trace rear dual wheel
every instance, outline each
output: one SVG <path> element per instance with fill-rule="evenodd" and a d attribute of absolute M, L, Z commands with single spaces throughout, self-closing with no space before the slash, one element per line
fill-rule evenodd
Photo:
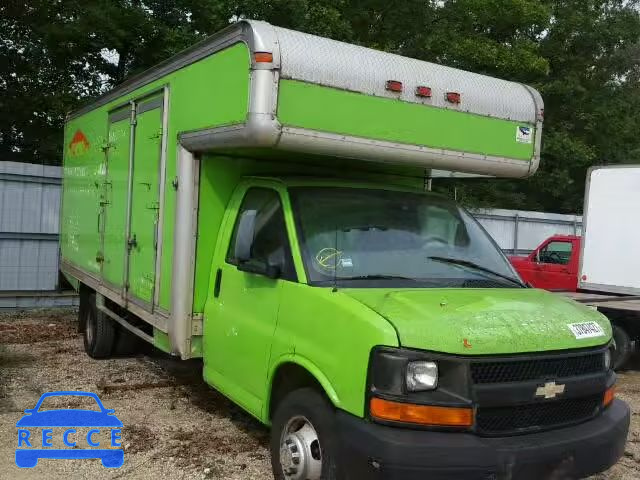
<path fill-rule="evenodd" d="M 109 358 L 113 355 L 125 355 L 134 353 L 139 345 L 139 338 L 118 324 L 97 308 L 96 297 L 95 292 L 81 297 L 81 302 L 84 299 L 85 304 L 81 305 L 80 314 L 85 316 L 81 320 L 84 324 L 83 336 L 84 342 L 84 347 L 87 354 L 94 359 L 102 359 Z"/>
<path fill-rule="evenodd" d="M 84 342 L 84 347 L 87 354 L 94 359 L 102 359 L 110 357 L 114 348 L 116 333 L 114 322 L 102 312 L 98 310 L 96 303 L 96 294 L 92 293 L 86 296 L 87 305 L 80 310 L 85 313 Z"/>

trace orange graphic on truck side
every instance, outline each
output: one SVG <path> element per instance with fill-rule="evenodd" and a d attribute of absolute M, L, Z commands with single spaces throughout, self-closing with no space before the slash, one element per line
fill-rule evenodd
<path fill-rule="evenodd" d="M 69 145 L 69 151 L 72 156 L 77 156 L 85 153 L 90 149 L 90 144 L 85 134 L 81 130 L 77 130 L 74 135 Z"/>

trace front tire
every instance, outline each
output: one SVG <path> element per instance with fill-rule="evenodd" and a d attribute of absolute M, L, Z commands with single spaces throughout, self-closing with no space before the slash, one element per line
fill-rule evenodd
<path fill-rule="evenodd" d="M 615 343 L 615 347 L 612 360 L 612 366 L 614 370 L 624 369 L 625 366 L 629 360 L 633 352 L 633 343 L 630 336 L 624 328 L 618 325 L 612 325 L 613 332 L 613 336 Z"/>
<path fill-rule="evenodd" d="M 335 432 L 335 411 L 323 395 L 311 388 L 301 388 L 286 395 L 276 408 L 272 424 L 270 447 L 273 473 L 276 480 L 337 480 L 337 438 Z"/>
<path fill-rule="evenodd" d="M 95 292 L 87 296 L 87 304 L 84 310 L 86 316 L 83 336 L 84 338 L 84 347 L 87 354 L 94 359 L 100 359 L 109 358 L 113 351 L 115 340 L 115 326 L 113 321 L 97 309 Z"/>

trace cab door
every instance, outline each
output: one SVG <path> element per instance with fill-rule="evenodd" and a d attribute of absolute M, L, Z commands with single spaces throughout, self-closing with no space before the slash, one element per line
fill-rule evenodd
<path fill-rule="evenodd" d="M 212 291 L 205 308 L 203 350 L 205 379 L 256 416 L 261 416 L 272 340 L 276 327 L 283 282 L 296 281 L 295 273 L 280 194 L 274 189 L 263 186 L 239 188 L 230 205 L 226 222 L 214 261 L 215 274 Z M 253 227 L 248 258 L 240 259 L 237 255 L 239 245 L 247 239 L 246 229 L 242 225 L 242 219 L 251 217 Z"/>
<path fill-rule="evenodd" d="M 550 290 L 567 291 L 575 290 L 576 286 L 576 276 L 569 267 L 573 253 L 573 243 L 569 240 L 551 240 L 540 248 L 537 254 L 537 260 L 535 276 L 535 285 L 539 288 Z"/>

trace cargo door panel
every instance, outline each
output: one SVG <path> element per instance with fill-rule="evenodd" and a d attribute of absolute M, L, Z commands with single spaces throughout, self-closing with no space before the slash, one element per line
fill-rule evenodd
<path fill-rule="evenodd" d="M 106 146 L 107 156 L 107 165 L 103 192 L 101 217 L 97 220 L 101 230 L 102 251 L 97 255 L 102 261 L 102 278 L 104 283 L 120 290 L 123 297 L 136 301 L 151 313 L 154 300 L 160 202 L 160 178 L 163 132 L 163 95 L 156 95 L 145 98 L 111 113 L 109 117 L 109 141 Z"/>
<path fill-rule="evenodd" d="M 120 287 L 124 286 L 124 266 L 126 219 L 127 193 L 130 150 L 131 124 L 129 106 L 112 113 L 109 117 L 106 173 L 103 190 L 101 218 L 97 219 L 102 222 L 101 236 L 102 252 L 102 275 L 103 281 L 114 286 Z"/>
<path fill-rule="evenodd" d="M 159 207 L 159 188 L 162 135 L 162 96 L 139 103 L 137 108 L 133 174 L 131 208 L 131 221 L 129 245 L 129 254 L 128 291 L 130 295 L 151 305 L 153 301 L 155 285 L 155 271 L 158 231 Z"/>

